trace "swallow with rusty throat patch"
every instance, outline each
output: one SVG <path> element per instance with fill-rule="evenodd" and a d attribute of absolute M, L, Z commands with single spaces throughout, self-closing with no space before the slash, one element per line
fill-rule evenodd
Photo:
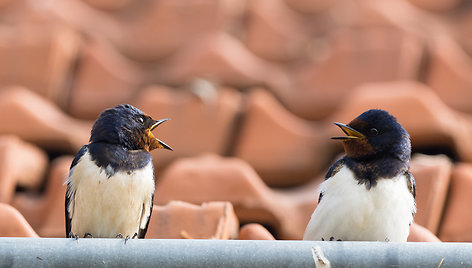
<path fill-rule="evenodd" d="M 409 163 L 411 152 L 411 147 L 409 135 L 393 116 L 384 110 L 372 109 L 363 113 L 348 124 L 335 123 L 347 136 L 332 137 L 343 142 L 346 155 L 331 166 L 320 188 L 318 204 L 310 219 L 303 238 L 304 240 L 385 241 L 406 242 L 409 234 L 409 227 L 413 221 L 413 217 L 416 212 L 416 206 L 415 202 L 416 188 L 414 177 L 409 171 Z"/>
<path fill-rule="evenodd" d="M 153 136 L 151 131 L 168 119 L 154 120 L 133 106 L 127 104 L 104 110 L 93 125 L 89 144 L 83 146 L 76 155 L 71 165 L 68 178 L 65 205 L 66 237 L 98 237 L 105 238 L 126 237 L 126 240 L 130 238 L 144 238 L 147 230 L 152 211 L 155 187 L 153 163 L 150 151 L 159 148 L 172 150 L 168 145 Z"/>

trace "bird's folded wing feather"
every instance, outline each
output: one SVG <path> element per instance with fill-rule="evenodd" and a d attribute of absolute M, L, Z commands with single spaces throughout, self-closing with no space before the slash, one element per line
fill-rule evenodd
<path fill-rule="evenodd" d="M 335 175 L 343 167 L 344 163 L 344 158 L 340 158 L 342 159 L 337 160 L 330 168 L 327 173 L 325 177 L 325 180 L 327 180 Z M 323 192 L 320 192 L 318 200 L 318 205 L 322 199 L 323 195 Z"/>
<path fill-rule="evenodd" d="M 71 231 L 71 222 L 74 211 L 74 205 L 76 188 L 72 185 L 71 178 L 73 175 L 74 168 L 78 163 L 87 150 L 88 146 L 84 145 L 79 151 L 73 160 L 70 168 L 68 178 L 66 182 L 67 183 L 67 187 L 65 199 L 65 213 L 66 233 L 66 237 L 69 237 L 69 235 Z"/>
<path fill-rule="evenodd" d="M 153 201 L 154 193 L 153 193 L 150 201 L 144 203 L 142 209 L 139 228 L 138 238 L 142 239 L 143 238 L 145 237 L 148 227 L 152 211 L 153 205 Z"/>

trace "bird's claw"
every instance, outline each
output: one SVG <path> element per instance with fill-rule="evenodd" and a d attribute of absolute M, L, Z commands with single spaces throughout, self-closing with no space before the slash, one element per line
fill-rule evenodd
<path fill-rule="evenodd" d="M 84 234 L 84 238 L 93 238 L 92 234 L 91 234 L 87 232 L 87 233 Z"/>
<path fill-rule="evenodd" d="M 75 238 L 75 240 L 78 240 L 79 239 L 79 235 L 77 234 L 75 234 L 71 231 L 70 233 L 69 231 L 68 238 Z"/>
<path fill-rule="evenodd" d="M 125 239 L 124 243 L 126 246 L 127 241 L 131 238 L 130 237 L 128 234 Z"/>
<path fill-rule="evenodd" d="M 123 235 L 120 233 L 116 235 L 116 238 L 123 238 Z"/>
<path fill-rule="evenodd" d="M 330 237 L 329 240 L 325 240 L 322 236 L 321 241 L 343 241 L 340 239 L 335 240 L 335 238 L 334 237 Z"/>

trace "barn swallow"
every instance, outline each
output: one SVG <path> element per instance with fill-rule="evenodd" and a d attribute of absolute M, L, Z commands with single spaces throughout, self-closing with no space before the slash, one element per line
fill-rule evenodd
<path fill-rule="evenodd" d="M 151 131 L 168 119 L 154 120 L 135 107 L 125 104 L 103 111 L 93 125 L 89 144 L 83 146 L 76 155 L 71 165 L 68 178 L 65 205 L 66 237 L 90 237 L 113 238 L 117 237 L 136 238 L 144 238 L 147 230 L 152 211 L 155 186 L 153 162 L 150 151 L 159 148 L 172 150 L 168 145 L 156 138 Z"/>
<path fill-rule="evenodd" d="M 348 124 L 334 123 L 347 135 L 331 138 L 337 140 L 341 140 L 344 146 L 345 156 L 338 160 L 332 165 L 319 189 L 318 205 L 312 215 L 304 234 L 303 240 L 370 241 L 385 241 L 406 242 L 409 234 L 409 227 L 413 221 L 413 217 L 416 212 L 415 198 L 416 194 L 416 187 L 414 177 L 409 171 L 409 163 L 411 152 L 410 137 L 406 130 L 397 122 L 396 118 L 384 110 L 372 109 L 363 113 Z"/>

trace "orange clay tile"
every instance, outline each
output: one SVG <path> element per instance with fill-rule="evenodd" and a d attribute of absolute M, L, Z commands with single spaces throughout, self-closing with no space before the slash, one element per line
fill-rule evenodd
<path fill-rule="evenodd" d="M 358 1 L 356 6 L 357 8 L 357 13 L 353 16 L 344 16 L 344 22 L 354 27 L 359 26 L 358 23 L 363 26 L 370 26 L 393 27 L 407 33 L 412 34 L 426 41 L 435 35 L 439 35 L 449 32 L 443 21 L 433 14 L 424 11 L 408 2 L 408 0 L 386 1 Z M 343 13 L 339 13 L 336 17 L 341 17 Z M 339 9 L 342 12 L 346 12 L 346 10 Z"/>
<path fill-rule="evenodd" d="M 195 158 L 182 158 L 172 163 L 162 175 L 158 176 L 156 188 L 155 203 L 160 204 L 166 204 L 173 200 L 180 200 L 196 204 L 212 201 L 227 201 L 232 203 L 235 211 L 241 223 L 258 223 L 272 227 L 278 238 L 285 239 L 301 239 L 306 226 L 314 209 L 317 198 L 316 189 L 318 185 L 318 181 L 299 189 L 285 190 L 274 190 L 267 187 L 251 167 L 245 162 L 236 158 L 223 158 L 213 155 L 206 155 Z"/>
<path fill-rule="evenodd" d="M 45 7 L 47 7 L 50 3 L 43 1 L 35 2 L 31 2 L 28 0 L 0 0 L 0 22 L 3 26 L 10 25 L 37 25 L 41 24 L 43 26 L 54 24 L 54 19 L 49 16 L 43 12 Z"/>
<path fill-rule="evenodd" d="M 443 213 L 443 208 L 446 201 L 452 167 L 451 161 L 447 157 L 439 155 L 433 156 L 419 155 L 415 155 L 411 163 L 411 171 L 415 177 L 417 188 L 416 202 L 417 206 L 417 212 L 414 218 L 415 222 L 423 226 L 428 229 L 433 233 L 438 233 L 438 229 Z"/>
<path fill-rule="evenodd" d="M 219 31 L 225 22 L 225 5 L 224 1 L 205 0 L 196 2 L 185 1 L 178 3 L 173 0 L 166 0 L 162 1 L 138 2 L 139 7 L 135 5 L 135 9 L 127 8 L 131 14 L 132 11 L 139 14 L 132 16 L 113 17 L 123 30 L 123 35 L 121 39 L 114 40 L 125 54 L 132 58 L 142 61 L 151 61 L 159 59 L 176 51 L 180 48 L 189 44 L 192 39 L 198 38 L 206 33 Z"/>
<path fill-rule="evenodd" d="M 235 214 L 231 203 L 227 202 L 212 202 L 204 203 L 200 205 L 196 205 L 179 201 L 173 201 L 164 206 L 154 206 L 146 238 L 161 239 L 236 239 L 238 235 L 239 225 L 238 219 Z"/>
<path fill-rule="evenodd" d="M 0 222 L 0 237 L 33 237 L 37 238 L 38 236 L 25 219 L 17 210 L 9 205 L 4 203 L 0 203 L 0 219 L 2 219 Z"/>
<path fill-rule="evenodd" d="M 328 134 L 331 128 L 329 124 L 319 125 L 298 118 L 289 112 L 268 92 L 261 90 L 255 90 L 248 95 L 247 111 L 235 151 L 234 156 L 241 158 L 250 163 L 268 186 L 289 186 L 298 185 L 309 180 L 318 174 L 330 164 L 331 158 L 335 156 L 336 143 L 330 140 Z"/>
<path fill-rule="evenodd" d="M 409 133 L 411 137 L 413 149 L 418 150 L 430 147 L 446 147 L 455 152 L 460 160 L 465 161 L 472 161 L 472 139 L 470 139 L 472 132 L 472 116 L 462 113 L 453 110 L 442 102 L 434 92 L 428 87 L 420 83 L 409 81 L 397 81 L 393 82 L 364 84 L 352 91 L 346 101 L 339 109 L 339 111 L 332 115 L 327 121 L 332 122 L 348 122 L 368 109 L 377 108 L 385 109 L 395 116 L 398 120 Z M 339 133 L 339 129 L 333 128 L 329 128 L 332 132 L 329 136 L 335 135 Z"/>
<path fill-rule="evenodd" d="M 454 38 L 460 44 L 462 48 L 466 51 L 467 55 L 471 55 L 472 49 L 472 13 L 468 9 L 464 9 L 459 12 L 449 21 L 450 25 L 453 30 Z"/>
<path fill-rule="evenodd" d="M 282 0 L 259 0 L 249 2 L 249 14 L 244 42 L 248 49 L 256 55 L 269 60 L 278 61 L 284 61 L 293 60 L 299 58 L 305 53 L 308 48 L 308 41 L 306 36 L 301 32 L 301 23 L 294 12 L 290 10 Z"/>
<path fill-rule="evenodd" d="M 73 89 L 70 94 L 71 99 L 70 104 L 66 110 L 75 117 L 95 120 L 104 109 L 109 108 L 122 103 L 128 103 L 137 93 L 138 88 L 143 78 L 137 67 L 119 53 L 109 44 L 106 41 L 99 38 L 95 38 L 85 44 L 75 73 Z"/>
<path fill-rule="evenodd" d="M 290 111 L 304 118 L 314 120 L 324 118 L 335 111 L 349 96 L 350 90 L 354 87 L 367 82 L 386 81 L 392 81 L 400 79 L 413 79 L 417 77 L 423 49 L 421 42 L 414 36 L 393 28 L 371 27 L 367 28 L 351 28 L 341 29 L 331 34 L 328 38 L 326 48 L 325 57 L 314 59 L 294 70 L 294 86 L 292 90 L 278 91 L 276 92 Z"/>
<path fill-rule="evenodd" d="M 73 159 L 69 156 L 62 156 L 53 160 L 49 178 L 50 185 L 46 190 L 45 195 L 43 200 L 43 204 L 47 210 L 41 217 L 43 220 L 41 225 L 37 231 L 42 237 L 65 237 L 65 229 L 64 208 L 66 188 L 65 182 L 68 176 L 70 165 Z"/>
<path fill-rule="evenodd" d="M 119 10 L 124 8 L 130 5 L 134 1 L 130 0 L 81 0 L 84 2 L 95 8 L 101 9 L 109 11 Z"/>
<path fill-rule="evenodd" d="M 407 242 L 442 242 L 433 233 L 424 227 L 415 223 L 413 223 L 410 227 L 410 233 L 408 237 Z"/>
<path fill-rule="evenodd" d="M 209 32 L 219 31 L 225 24 L 227 8 L 224 1 L 205 0 L 196 2 L 183 1 L 179 2 L 172 0 L 142 2 L 134 1 L 119 5 L 113 4 L 117 10 L 108 11 L 97 9 L 78 0 L 63 0 L 55 5 L 51 5 L 50 9 L 53 14 L 62 20 L 85 32 L 102 35 L 115 44 L 123 54 L 137 61 L 149 62 L 159 60 L 175 52 L 180 48 L 187 45 L 194 39 Z"/>
<path fill-rule="evenodd" d="M 253 54 L 238 40 L 228 34 L 221 33 L 217 34 L 205 35 L 189 44 L 167 61 L 163 62 L 162 67 L 156 70 L 155 75 L 156 79 L 161 83 L 182 85 L 196 78 L 205 78 L 226 85 L 238 87 L 244 87 L 256 85 L 268 85 L 272 87 L 283 87 L 289 84 L 288 76 L 278 65 L 262 59 Z"/>
<path fill-rule="evenodd" d="M 472 242 L 472 215 L 470 212 L 470 208 L 472 201 L 472 164 L 460 163 L 453 168 L 449 197 L 448 201 L 445 208 L 443 221 L 440 229 L 439 236 L 442 241 L 449 242 Z"/>
<path fill-rule="evenodd" d="M 21 87 L 11 87 L 0 90 L 0 134 L 9 134 L 16 135 L 24 140 L 53 151 L 76 153 L 81 146 L 87 143 L 90 134 L 91 122 L 80 122 L 66 115 L 56 106 L 51 102 L 31 91 Z"/>
<path fill-rule="evenodd" d="M 52 163 L 47 185 L 44 194 L 40 195 L 35 195 L 28 193 L 19 193 L 15 195 L 12 205 L 22 213 L 31 225 L 41 237 L 65 237 L 65 231 L 64 208 L 66 187 L 64 183 L 68 175 L 70 165 L 73 158 L 70 156 L 64 156 L 55 159 Z"/>
<path fill-rule="evenodd" d="M 67 98 L 67 92 L 63 89 L 68 87 L 68 79 L 78 52 L 79 40 L 77 35 L 72 31 L 64 27 L 43 25 L 44 26 L 37 26 L 0 27 L 0 64 L 0 88 L 13 85 L 20 85 L 31 89 L 62 107 L 66 106 Z"/>
<path fill-rule="evenodd" d="M 153 131 L 157 137 L 173 148 L 173 153 L 166 150 L 153 150 L 152 154 L 157 168 L 165 166 L 173 160 L 179 157 L 194 156 L 206 152 L 211 152 L 219 154 L 225 154 L 230 144 L 236 118 L 240 110 L 242 95 L 236 91 L 225 88 L 218 88 L 201 80 L 187 90 L 177 90 L 162 86 L 154 86 L 143 89 L 138 97 L 131 103 L 155 119 L 166 118 L 172 119 Z"/>
<path fill-rule="evenodd" d="M 429 11 L 438 12 L 442 12 L 449 11 L 453 9 L 459 5 L 462 1 L 463 0 L 409 0 L 409 2 L 418 7 L 425 10 Z"/>
<path fill-rule="evenodd" d="M 465 7 L 454 11 L 452 16 L 448 16 L 452 13 L 443 13 L 441 17 L 436 13 L 427 12 L 405 0 L 397 1 L 363 1 L 359 13 L 352 17 L 356 18 L 361 25 L 377 25 L 385 27 L 392 27 L 413 35 L 420 39 L 424 45 L 424 53 L 422 57 L 421 68 L 417 79 L 430 85 L 446 103 L 456 110 L 470 112 L 471 108 L 467 104 L 467 96 L 471 95 L 467 89 L 470 79 L 467 74 L 471 67 L 470 58 L 471 47 L 470 22 L 472 17 Z M 446 6 L 453 7 L 463 0 L 411 0 L 411 2 L 424 3 L 428 2 L 437 4 L 447 10 Z M 455 43 L 460 42 L 462 47 Z M 464 54 L 464 49 L 468 52 Z M 456 96 L 464 96 L 462 98 Z"/>
<path fill-rule="evenodd" d="M 8 6 L 14 1 L 12 0 L 1 0 L 0 3 L 0 7 L 1 9 L 5 9 L 9 7 Z"/>
<path fill-rule="evenodd" d="M 329 8 L 335 5 L 340 1 L 338 0 L 327 1 L 321 0 L 284 0 L 287 4 L 289 6 L 295 10 L 301 13 L 303 13 L 315 15 L 319 15 L 320 13 L 327 12 Z"/>
<path fill-rule="evenodd" d="M 251 224 L 246 224 L 240 228 L 239 235 L 239 240 L 275 240 L 275 239 L 271 233 L 263 226 L 259 224 L 255 223 L 249 223 Z"/>
<path fill-rule="evenodd" d="M 0 202 L 10 203 L 14 194 L 16 186 L 21 186 L 30 189 L 38 189 L 44 177 L 48 164 L 48 158 L 45 152 L 34 146 L 21 140 L 15 136 L 0 136 Z"/>
<path fill-rule="evenodd" d="M 472 73 L 472 60 L 468 54 L 451 38 L 446 36 L 440 36 L 433 39 L 429 47 L 430 51 L 428 52 L 430 56 L 429 62 L 425 76 L 425 81 L 438 95 L 447 105 L 454 109 L 465 112 L 472 113 L 472 107 L 471 103 L 472 97 L 472 78 L 470 74 Z"/>
<path fill-rule="evenodd" d="M 123 33 L 123 29 L 112 19 L 103 12 L 103 10 L 97 9 L 83 2 L 83 0 L 64 0 L 52 4 L 44 5 L 44 9 L 42 11 L 49 17 L 61 24 L 66 25 L 83 33 L 85 37 L 105 36 L 112 41 L 122 37 Z"/>

